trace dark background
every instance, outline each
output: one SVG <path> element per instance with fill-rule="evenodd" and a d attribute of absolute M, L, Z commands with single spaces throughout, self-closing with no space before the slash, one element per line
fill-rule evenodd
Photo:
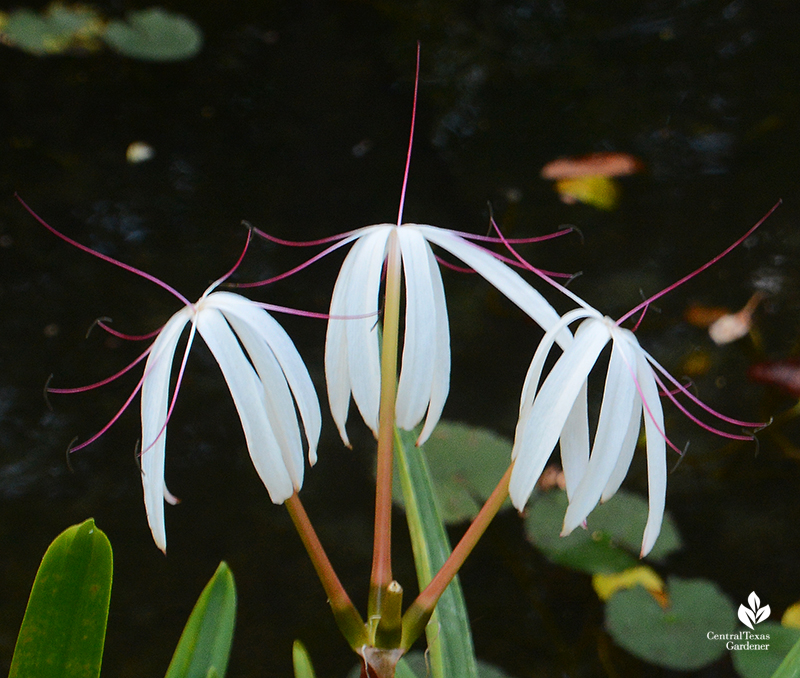
<path fill-rule="evenodd" d="M 638 332 L 642 344 L 679 377 L 687 357 L 701 355 L 709 370 L 695 379 L 697 391 L 711 406 L 744 419 L 767 418 L 793 404 L 746 380 L 749 364 L 798 352 L 798 121 L 800 117 L 800 16 L 792 1 L 597 2 L 593 1 L 387 2 L 174 2 L 164 7 L 191 17 L 205 33 L 201 55 L 182 63 L 145 63 L 111 53 L 38 57 L 0 46 L 0 661 L 0 672 L 8 666 L 34 572 L 47 544 L 64 528 L 92 515 L 113 542 L 116 569 L 103 672 L 109 678 L 162 675 L 197 595 L 222 558 L 232 566 L 241 599 L 230 676 L 288 676 L 293 638 L 306 642 L 321 677 L 345 675 L 355 660 L 334 626 L 321 589 L 284 510 L 271 504 L 248 459 L 233 407 L 213 358 L 197 343 L 169 429 L 166 479 L 182 505 L 167 509 L 168 557 L 156 550 L 147 528 L 135 458 L 138 401 L 100 441 L 64 459 L 71 438 L 86 439 L 114 415 L 139 377 L 79 396 L 41 396 L 50 373 L 55 387 L 84 385 L 113 374 L 142 350 L 87 329 L 97 317 L 109 316 L 119 330 L 140 334 L 160 326 L 179 306 L 164 290 L 69 247 L 41 228 L 12 197 L 16 190 L 47 221 L 77 240 L 159 277 L 193 299 L 232 265 L 244 244 L 243 218 L 279 237 L 309 240 L 396 218 L 410 120 L 416 40 L 422 41 L 422 62 L 417 127 L 405 220 L 486 233 L 489 203 L 508 235 L 539 236 L 571 223 L 583 234 L 522 248 L 528 259 L 547 269 L 582 273 L 572 288 L 614 318 L 727 247 L 781 197 L 785 203 L 755 236 L 714 268 L 658 302 Z M 686 548 L 669 562 L 669 573 L 712 578 L 738 603 L 754 589 L 776 616 L 799 598 L 798 471 L 792 422 L 761 435 L 759 444 L 731 444 L 706 434 L 669 408 L 667 428 L 679 448 L 691 441 L 684 461 L 670 477 L 667 505 L 684 535 Z M 614 646 L 602 630 L 602 609 L 586 577 L 549 565 L 523 538 L 518 517 L 507 513 L 493 527 L 462 573 L 478 655 L 517 676 L 671 675 L 633 659 Z M 523 376 L 540 334 L 521 314 L 473 277 L 445 272 L 454 356 L 452 387 L 445 415 L 512 435 Z M 355 450 L 344 449 L 326 415 L 318 465 L 308 473 L 302 497 L 348 590 L 363 610 L 370 563 L 373 442 L 354 416 L 349 423 Z M 623 181 L 622 205 L 613 213 L 562 204 L 538 171 L 554 157 L 612 150 L 636 154 L 647 171 Z M 682 317 L 691 302 L 740 308 L 757 286 L 772 291 L 757 317 L 758 338 L 718 348 Z M 324 313 L 342 254 L 253 295 L 260 300 Z M 237 276 L 251 281 L 284 271 L 311 254 L 256 241 Z M 323 321 L 282 316 L 324 397 Z M 406 535 L 397 527 L 396 576 L 411 591 L 414 579 Z M 157 156 L 143 164 L 126 164 L 125 148 L 138 139 L 153 145 Z M 96 5 L 110 17 L 145 5 L 108 1 Z M 646 492 L 642 460 L 637 459 L 627 486 Z M 734 675 L 728 657 L 698 675 Z"/>

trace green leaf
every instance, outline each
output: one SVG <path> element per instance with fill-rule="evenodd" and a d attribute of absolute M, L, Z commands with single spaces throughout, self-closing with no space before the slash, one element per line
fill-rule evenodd
<path fill-rule="evenodd" d="M 406 670 L 408 671 L 408 678 L 425 678 L 428 674 L 428 663 L 424 653 L 415 651 L 407 654 L 404 658 Z M 477 674 L 478 678 L 508 678 L 508 675 L 498 668 L 490 664 L 484 662 L 478 661 L 477 666 Z M 405 678 L 406 673 L 401 677 L 399 671 L 394 678 Z"/>
<path fill-rule="evenodd" d="M 737 672 L 744 678 L 769 678 L 774 675 L 778 676 L 777 671 L 792 649 L 800 640 L 800 629 L 787 627 L 777 622 L 766 621 L 757 625 L 753 631 L 741 630 L 744 634 L 761 636 L 768 635 L 768 639 L 761 639 L 744 637 L 731 641 L 731 657 Z M 800 674 L 800 663 L 798 663 L 795 674 L 788 674 L 796 676 Z M 766 649 L 762 648 L 756 649 L 753 645 L 767 645 Z"/>
<path fill-rule="evenodd" d="M 416 436 L 414 432 L 404 432 L 396 431 L 396 456 L 403 493 L 419 585 L 422 590 L 431 580 L 450 554 L 449 540 L 439 513 L 430 472 L 421 448 L 415 446 Z M 426 629 L 429 652 L 430 675 L 434 678 L 477 678 L 477 667 L 466 608 L 457 576 L 445 590 Z"/>
<path fill-rule="evenodd" d="M 28 9 L 21 9 L 11 12 L 1 32 L 5 43 L 37 56 L 60 53 L 77 46 L 89 47 L 100 26 L 99 16 L 90 8 L 83 6 L 68 7 L 60 4 L 51 4 L 43 15 Z"/>
<path fill-rule="evenodd" d="M 111 545 L 103 532 L 90 519 L 81 524 L 70 527 L 55 539 L 46 552 L 35 579 L 14 652 L 9 678 L 93 678 L 100 674 L 112 580 L 113 561 Z"/>
<path fill-rule="evenodd" d="M 788 653 L 778 668 L 772 676 L 772 678 L 800 678 L 800 640 L 797 640 Z"/>
<path fill-rule="evenodd" d="M 648 514 L 648 504 L 644 499 L 635 494 L 621 490 L 607 502 L 596 507 L 587 519 L 587 529 L 576 528 L 569 536 L 559 537 L 568 503 L 565 491 L 552 490 L 540 494 L 531 502 L 525 521 L 525 529 L 529 539 L 553 562 L 591 574 L 620 572 L 639 564 L 638 554 L 641 548 L 642 537 Z M 669 515 L 665 515 L 660 535 L 647 559 L 658 562 L 682 546 L 678 531 Z"/>
<path fill-rule="evenodd" d="M 183 16 L 171 13 L 156 7 L 144 10 L 127 12 L 126 16 L 127 22 L 116 20 L 109 22 L 106 31 L 101 37 L 109 46 L 122 55 L 143 60 L 160 61 L 174 61 L 192 58 L 199 52 L 202 46 L 203 38 L 200 28 L 191 20 Z"/>
<path fill-rule="evenodd" d="M 699 669 L 722 657 L 727 650 L 725 641 L 709 638 L 709 633 L 724 635 L 734 632 L 736 624 L 736 613 L 732 602 L 712 582 L 700 579 L 690 580 L 670 578 L 667 583 L 669 605 L 665 609 L 641 586 L 615 593 L 606 605 L 606 628 L 617 644 L 636 656 L 658 666 L 686 671 Z"/>
<path fill-rule="evenodd" d="M 425 444 L 425 457 L 436 492 L 437 504 L 443 521 L 448 524 L 472 520 L 507 469 L 511 458 L 512 445 L 511 441 L 487 429 L 454 422 L 440 421 L 433 433 Z M 394 496 L 402 503 L 403 494 L 396 478 Z"/>
<path fill-rule="evenodd" d="M 200 596 L 184 629 L 166 674 L 166 678 L 208 678 L 212 676 L 225 677 L 234 630 L 236 610 L 236 590 L 233 576 L 226 563 L 222 562 Z"/>
<path fill-rule="evenodd" d="M 310 656 L 306 648 L 300 640 L 294 640 L 292 651 L 293 660 L 294 674 L 295 678 L 315 678 L 315 674 Z"/>

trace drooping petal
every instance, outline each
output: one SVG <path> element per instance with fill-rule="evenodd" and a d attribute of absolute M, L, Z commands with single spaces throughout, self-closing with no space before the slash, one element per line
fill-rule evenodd
<path fill-rule="evenodd" d="M 565 517 L 562 534 L 566 535 L 583 522 L 599 501 L 618 460 L 632 417 L 639 418 L 641 410 L 633 410 L 637 392 L 631 372 L 631 366 L 635 364 L 635 355 L 626 341 L 613 341 L 599 418 L 588 466 L 579 485 L 570 501 Z"/>
<path fill-rule="evenodd" d="M 488 251 L 446 230 L 427 225 L 415 225 L 423 234 L 427 240 L 441 247 L 452 254 L 473 269 L 515 304 L 546 331 L 558 323 L 560 316 L 544 297 L 511 268 L 496 258 Z M 563 347 L 569 344 L 571 337 L 568 329 L 564 328 L 557 337 L 557 342 Z"/>
<path fill-rule="evenodd" d="M 206 307 L 197 312 L 195 322 L 198 330 L 211 351 L 220 367 L 239 415 L 252 461 L 273 502 L 277 504 L 282 503 L 291 496 L 295 488 L 278 442 L 267 415 L 269 409 L 264 388 L 255 370 L 245 355 L 237 338 L 220 311 L 212 307 Z"/>
<path fill-rule="evenodd" d="M 433 431 L 442 413 L 449 391 L 451 364 L 451 356 L 449 324 L 444 289 L 438 264 L 431 249 L 427 246 L 427 255 L 432 284 L 434 309 L 435 334 L 434 343 L 436 356 L 433 367 L 429 408 L 425 423 L 416 444 L 423 445 Z"/>
<path fill-rule="evenodd" d="M 348 444 L 345 425 L 351 392 L 364 421 L 377 435 L 380 388 L 380 366 L 377 325 L 378 321 L 378 296 L 387 240 L 394 227 L 386 224 L 365 228 L 346 257 L 334 288 L 327 336 L 325 362 L 331 411 L 344 441 Z"/>
<path fill-rule="evenodd" d="M 396 424 L 406 430 L 412 429 L 424 416 L 430 397 L 432 372 L 435 361 L 435 321 L 432 285 L 426 251 L 429 247 L 420 233 L 415 228 L 403 227 L 396 230 L 401 253 L 406 292 L 405 329 L 403 344 L 401 369 L 396 398 Z"/>
<path fill-rule="evenodd" d="M 566 421 L 587 378 L 600 353 L 610 338 L 608 329 L 602 321 L 595 318 L 589 318 L 581 324 L 572 342 L 555 364 L 542 385 L 524 422 L 520 421 L 515 439 L 512 457 L 515 461 L 509 485 L 509 493 L 516 509 L 522 510 L 555 445 L 561 434 Z"/>
<path fill-rule="evenodd" d="M 609 479 L 601 497 L 601 502 L 607 501 L 614 496 L 621 485 L 629 469 L 638 441 L 642 420 L 642 405 L 641 396 L 637 387 L 632 408 L 632 413 L 626 433 L 622 443 L 617 463 Z M 616 332 L 621 335 L 620 341 L 630 341 L 633 352 L 641 350 L 638 342 L 632 332 L 617 328 Z M 635 360 L 629 366 L 630 378 L 638 380 L 636 376 L 637 364 Z"/>
<path fill-rule="evenodd" d="M 266 371 L 273 368 L 271 360 L 276 361 L 280 374 L 275 377 L 277 383 L 287 382 L 291 390 L 291 398 L 283 397 L 287 413 L 284 425 L 296 430 L 296 416 L 289 417 L 288 413 L 294 414 L 293 397 L 302 420 L 308 445 L 309 462 L 313 465 L 316 460 L 316 451 L 321 429 L 321 412 L 315 388 L 305 365 L 292 340 L 280 324 L 266 311 L 244 297 L 228 292 L 214 292 L 205 301 L 220 309 L 244 345 L 269 395 L 272 382 Z M 262 357 L 266 362 L 262 371 L 260 364 Z"/>
<path fill-rule="evenodd" d="M 175 352 L 184 327 L 191 317 L 192 308 L 185 307 L 169 320 L 155 340 L 145 367 L 141 396 L 142 438 L 141 469 L 145 505 L 148 521 L 155 543 L 162 552 L 166 552 L 166 538 L 164 518 L 164 502 L 166 497 L 171 497 L 166 488 L 164 477 L 166 430 L 170 393 L 170 379 Z"/>
<path fill-rule="evenodd" d="M 660 532 L 665 508 L 666 486 L 666 440 L 664 436 L 664 417 L 658 389 L 652 370 L 642 350 L 636 353 L 637 377 L 643 403 L 647 451 L 649 513 L 644 532 L 641 554 L 642 558 L 650 552 Z"/>
<path fill-rule="evenodd" d="M 589 462 L 589 441 L 588 398 L 588 384 L 584 382 L 562 430 L 559 442 L 562 464 L 565 480 L 565 487 L 568 499 L 573 497 L 577 488 L 585 473 Z"/>

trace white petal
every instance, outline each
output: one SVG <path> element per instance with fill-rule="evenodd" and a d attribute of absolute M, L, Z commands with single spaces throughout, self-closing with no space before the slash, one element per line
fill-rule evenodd
<path fill-rule="evenodd" d="M 637 392 L 632 373 L 636 358 L 629 344 L 624 341 L 614 341 L 610 358 L 601 408 L 589 463 L 581 481 L 570 502 L 565 516 L 562 534 L 566 535 L 583 522 L 597 504 L 615 467 L 632 418 L 640 418 L 640 410 L 633 411 Z"/>
<path fill-rule="evenodd" d="M 544 297 L 507 265 L 496 258 L 488 251 L 448 231 L 427 225 L 415 225 L 425 236 L 428 241 L 436 244 L 449 252 L 473 269 L 527 314 L 546 331 L 558 323 L 560 316 Z M 558 335 L 557 342 L 563 347 L 569 343 L 571 337 L 569 332 L 565 327 Z"/>
<path fill-rule="evenodd" d="M 433 372 L 436 361 L 436 310 L 433 295 L 433 286 L 428 258 L 429 246 L 420 233 L 412 227 L 404 227 L 396 230 L 401 251 L 406 293 L 405 331 L 403 343 L 401 370 L 398 384 L 396 402 L 396 423 L 401 429 L 410 430 L 419 423 L 427 410 L 431 392 Z"/>
<path fill-rule="evenodd" d="M 572 342 L 547 376 L 522 427 L 521 437 L 519 431 L 514 444 L 515 461 L 509 487 L 512 502 L 518 510 L 522 510 L 556 443 L 587 377 L 603 348 L 610 338 L 608 329 L 601 319 L 589 318 L 581 324 Z"/>
<path fill-rule="evenodd" d="M 155 542 L 159 549 L 166 552 L 166 537 L 164 519 L 164 499 L 169 495 L 164 480 L 164 468 L 167 416 L 170 397 L 170 379 L 175 351 L 181 334 L 192 313 L 191 307 L 186 307 L 171 317 L 156 339 L 145 366 L 141 397 L 142 437 L 141 469 L 145 506 L 149 525 Z"/>
<path fill-rule="evenodd" d="M 274 503 L 281 503 L 291 496 L 294 490 L 293 483 L 282 456 L 280 447 L 267 417 L 268 408 L 264 389 L 252 365 L 246 357 L 236 337 L 220 311 L 212 307 L 203 307 L 196 315 L 196 326 L 220 367 L 239 415 L 251 458 Z"/>
<path fill-rule="evenodd" d="M 435 335 L 435 357 L 431 382 L 431 390 L 429 407 L 425 423 L 416 444 L 421 446 L 427 440 L 438 422 L 448 395 L 450 382 L 451 358 L 449 324 L 444 289 L 438 264 L 429 246 L 427 254 L 432 284 L 434 309 Z"/>
<path fill-rule="evenodd" d="M 336 282 L 331 305 L 331 314 L 339 317 L 330 319 L 326 341 L 326 376 L 333 415 L 344 441 L 348 442 L 344 430 L 347 408 L 344 404 L 350 391 L 366 423 L 377 436 L 380 393 L 380 365 L 378 339 L 378 297 L 387 239 L 396 227 L 386 224 L 366 228 L 348 253 Z M 347 366 L 346 378 L 341 372 Z"/>
<path fill-rule="evenodd" d="M 573 495 L 585 472 L 589 461 L 589 429 L 587 395 L 587 385 L 585 381 L 566 420 L 559 441 L 563 470 L 565 479 L 567 496 L 570 501 Z"/>
<path fill-rule="evenodd" d="M 643 352 L 637 354 L 637 377 L 643 400 L 644 416 L 647 447 L 649 513 L 644 533 L 641 556 L 647 555 L 652 548 L 660 532 L 665 506 L 666 484 L 666 445 L 663 412 L 658 389 L 652 370 Z"/>
<path fill-rule="evenodd" d="M 524 381 L 520 403 L 520 413 L 515 433 L 515 443 L 512 453 L 512 460 L 516 459 L 519 448 L 516 441 L 521 441 L 525 435 L 525 430 L 538 389 L 544 365 L 557 337 L 571 323 L 588 315 L 584 309 L 576 309 L 565 314 L 552 328 L 548 329 L 536 349 Z"/>
<path fill-rule="evenodd" d="M 309 460 L 312 465 L 316 462 L 316 451 L 321 429 L 321 412 L 315 388 L 305 365 L 292 340 L 280 324 L 265 310 L 244 297 L 228 292 L 216 292 L 207 299 L 221 309 L 242 341 L 269 394 L 271 382 L 259 368 L 258 356 L 263 353 L 267 358 L 274 357 L 280 367 L 282 380 L 287 381 L 303 423 L 309 450 Z M 243 325 L 250 328 L 259 341 L 252 340 L 248 341 L 241 330 Z M 288 418 L 286 423 L 295 428 L 296 418 Z M 294 407 L 289 399 L 290 410 L 294 413 Z M 243 322 L 236 322 L 237 317 Z"/>

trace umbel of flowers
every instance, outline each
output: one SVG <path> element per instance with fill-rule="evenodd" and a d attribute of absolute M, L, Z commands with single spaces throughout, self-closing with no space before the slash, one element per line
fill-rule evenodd
<path fill-rule="evenodd" d="M 345 592 L 300 501 L 306 456 L 314 464 L 321 423 L 320 407 L 308 371 L 290 338 L 268 311 L 275 308 L 220 288 L 242 259 L 193 303 L 165 283 L 144 272 L 92 250 L 55 230 L 34 214 L 41 224 L 75 247 L 158 284 L 178 299 L 182 306 L 159 331 L 139 338 L 121 334 L 101 322 L 103 329 L 127 339 L 155 338 L 152 343 L 133 363 L 110 378 L 84 388 L 49 388 L 53 393 L 74 393 L 104 385 L 146 359 L 139 385 L 107 426 L 72 451 L 90 444 L 112 424 L 141 390 L 141 465 L 146 514 L 157 547 L 166 552 L 164 502 L 175 502 L 164 482 L 166 433 L 192 343 L 199 334 L 220 367 L 238 413 L 251 459 L 273 502 L 286 506 L 321 581 L 338 624 L 349 645 L 364 659 L 364 675 L 393 676 L 397 661 L 422 633 L 440 597 L 508 496 L 521 512 L 555 446 L 559 446 L 569 502 L 563 525 L 563 535 L 581 525 L 598 502 L 608 500 L 622 485 L 644 424 L 649 486 L 649 516 L 643 537 L 642 556 L 652 548 L 660 531 L 665 502 L 667 438 L 660 398 L 665 395 L 677 403 L 674 391 L 698 402 L 648 354 L 622 322 L 649 303 L 655 296 L 615 323 L 523 260 L 499 231 L 495 241 L 506 245 L 512 258 L 498 256 L 463 234 L 423 224 L 403 224 L 402 217 L 411 150 L 410 141 L 397 222 L 373 225 L 342 235 L 330 249 L 352 244 L 332 290 L 325 349 L 327 393 L 333 419 L 345 444 L 350 445 L 346 429 L 351 400 L 378 441 L 373 560 L 366 623 Z M 437 425 L 448 395 L 450 374 L 450 336 L 443 280 L 433 246 L 448 253 L 481 276 L 531 318 L 545 332 L 524 380 L 512 456 L 505 474 L 442 568 L 404 612 L 401 585 L 393 579 L 391 559 L 391 498 L 395 427 L 411 430 L 424 421 L 417 444 L 424 443 Z M 599 416 L 591 440 L 587 398 L 588 376 L 607 344 L 611 348 Z M 576 307 L 562 315 L 509 264 L 513 262 L 557 289 Z M 188 326 L 189 338 L 178 366 L 176 387 L 169 389 L 179 340 Z M 556 344 L 562 353 L 546 375 L 545 361 Z M 721 417 L 728 424 L 753 428 L 759 425 Z M 705 426 L 728 437 L 746 439 L 751 436 L 727 433 Z M 762 222 L 720 255 L 726 254 Z"/>

